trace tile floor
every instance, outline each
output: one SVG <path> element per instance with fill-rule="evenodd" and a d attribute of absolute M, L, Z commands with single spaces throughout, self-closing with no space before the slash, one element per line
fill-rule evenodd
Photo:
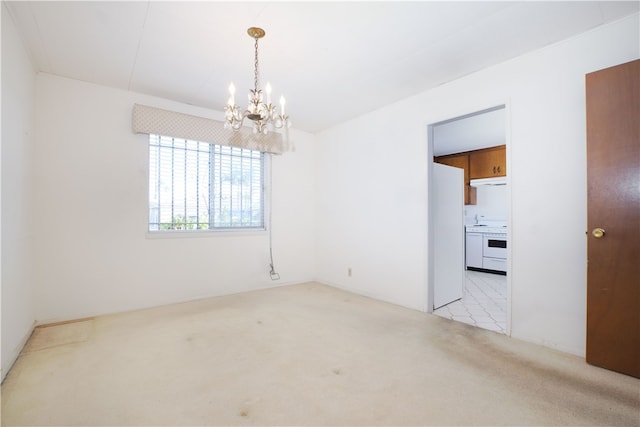
<path fill-rule="evenodd" d="M 482 328 L 506 334 L 507 304 L 507 281 L 506 276 L 496 274 L 465 270 L 466 279 L 462 300 L 455 301 L 432 312 L 439 316 L 473 325 Z"/>

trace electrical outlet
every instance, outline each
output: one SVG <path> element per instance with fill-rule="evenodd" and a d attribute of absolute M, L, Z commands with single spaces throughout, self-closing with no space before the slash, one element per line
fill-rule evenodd
<path fill-rule="evenodd" d="M 351 277 L 352 275 L 352 270 L 350 266 L 348 269 L 348 277 Z"/>

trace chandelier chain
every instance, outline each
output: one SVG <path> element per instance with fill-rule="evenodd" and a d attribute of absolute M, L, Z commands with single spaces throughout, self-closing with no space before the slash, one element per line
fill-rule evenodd
<path fill-rule="evenodd" d="M 257 90 L 259 85 L 259 75 L 258 50 L 258 42 L 259 38 L 255 36 L 255 50 L 254 71 L 254 90 L 258 91 Z"/>

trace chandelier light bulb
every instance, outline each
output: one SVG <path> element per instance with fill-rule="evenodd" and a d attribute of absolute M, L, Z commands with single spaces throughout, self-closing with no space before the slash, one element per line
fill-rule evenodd
<path fill-rule="evenodd" d="M 267 95 L 267 104 L 271 104 L 271 96 L 272 88 L 269 82 L 268 81 L 265 87 L 265 91 Z"/>
<path fill-rule="evenodd" d="M 286 101 L 284 97 L 285 96 L 281 96 L 280 98 L 281 110 L 281 115 L 284 116 L 285 114 L 285 107 Z"/>
<path fill-rule="evenodd" d="M 235 87 L 233 83 L 233 81 L 229 86 L 230 97 L 229 100 L 229 105 L 232 106 L 235 104 L 235 98 L 234 100 L 235 92 Z"/>

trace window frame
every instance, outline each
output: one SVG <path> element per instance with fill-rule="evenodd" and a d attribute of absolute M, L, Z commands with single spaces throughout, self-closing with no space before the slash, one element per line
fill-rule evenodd
<path fill-rule="evenodd" d="M 232 233 L 251 234 L 264 234 L 269 223 L 270 186 L 271 178 L 271 156 L 264 152 L 244 148 L 191 140 L 187 138 L 172 137 L 167 135 L 153 134 L 148 134 L 146 156 L 147 167 L 146 182 L 146 196 L 147 200 L 146 219 L 146 235 L 153 238 L 162 237 L 202 237 L 218 235 L 228 235 Z M 151 175 L 152 167 L 151 162 L 152 138 L 166 138 L 173 140 L 206 144 L 210 145 L 208 167 L 209 202 L 208 211 L 209 219 L 208 228 L 182 229 L 160 229 L 161 220 L 157 220 L 158 229 L 151 229 L 151 210 L 153 204 L 151 198 Z M 259 153 L 260 176 L 259 195 L 261 206 L 261 224 L 254 226 L 213 226 L 214 210 L 213 206 L 214 184 L 214 159 L 218 156 L 232 157 L 233 153 L 225 154 L 215 153 L 217 146 L 220 151 L 227 149 L 244 150 Z M 185 176 L 189 172 L 185 169 Z M 178 148 L 186 151 L 186 148 Z M 175 200 L 171 199 L 174 205 Z"/>

